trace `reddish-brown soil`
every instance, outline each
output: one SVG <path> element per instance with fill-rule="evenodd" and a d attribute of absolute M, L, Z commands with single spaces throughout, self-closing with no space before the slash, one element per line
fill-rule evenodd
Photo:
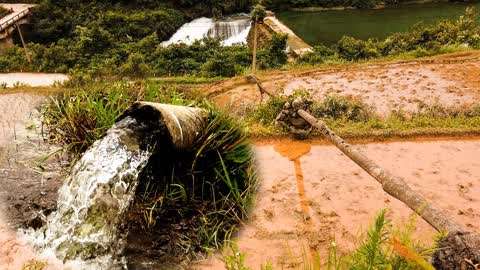
<path fill-rule="evenodd" d="M 393 110 L 416 111 L 419 105 L 426 104 L 438 104 L 448 107 L 454 106 L 459 107 L 470 105 L 480 99 L 480 52 L 458 53 L 413 61 L 353 65 L 331 69 L 314 69 L 303 71 L 289 71 L 265 73 L 258 76 L 266 89 L 270 92 L 278 94 L 289 94 L 296 90 L 302 89 L 310 92 L 315 99 L 321 100 L 328 94 L 357 97 L 375 108 L 380 115 L 387 115 Z M 218 83 L 205 89 L 208 96 L 221 106 L 240 113 L 252 106 L 259 103 L 261 99 L 260 93 L 254 85 L 247 83 L 244 78 L 238 78 Z"/>
<path fill-rule="evenodd" d="M 354 248 L 359 235 L 368 227 L 380 209 L 389 208 L 388 217 L 392 219 L 395 225 L 400 225 L 407 223 L 412 215 L 412 211 L 395 199 L 384 192 L 376 181 L 334 147 L 327 145 L 313 145 L 284 140 L 271 145 L 262 145 L 256 147 L 261 185 L 251 219 L 240 232 L 238 242 L 241 251 L 245 252 L 247 265 L 256 270 L 268 261 L 279 269 L 300 269 L 305 251 L 312 250 L 318 251 L 324 263 L 328 248 L 334 240 L 341 254 Z M 365 154 L 396 175 L 403 177 L 412 187 L 444 210 L 456 221 L 464 225 L 470 230 L 480 232 L 480 181 L 480 161 L 476 158 L 480 153 L 480 140 L 456 141 L 438 141 L 376 143 L 357 145 Z M 434 229 L 421 219 L 417 217 L 414 237 L 425 244 L 431 244 L 435 233 Z M 198 269 L 224 269 L 222 261 L 218 258 L 199 263 Z"/>
<path fill-rule="evenodd" d="M 0 269 L 15 270 L 21 269 L 24 264 L 35 257 L 33 251 L 21 238 L 15 229 L 26 226 L 35 227 L 41 226 L 41 220 L 40 216 L 49 214 L 56 207 L 57 190 L 61 184 L 60 169 L 61 161 L 53 153 L 58 150 L 43 142 L 37 108 L 46 97 L 28 93 L 11 93 L 0 95 Z"/>

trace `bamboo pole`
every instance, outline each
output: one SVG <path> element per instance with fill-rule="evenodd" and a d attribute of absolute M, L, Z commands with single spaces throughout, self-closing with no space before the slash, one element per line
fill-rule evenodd
<path fill-rule="evenodd" d="M 29 63 L 31 63 L 31 58 L 28 52 L 27 46 L 24 40 L 20 27 L 18 23 L 15 23 L 16 26 L 22 43 L 22 45 L 24 49 L 26 57 Z"/>
<path fill-rule="evenodd" d="M 275 97 L 275 95 L 270 92 L 265 88 L 254 74 L 251 74 L 246 77 L 246 78 L 249 83 L 251 83 L 256 84 L 263 98 L 263 94 L 266 94 L 271 97 Z"/>
<path fill-rule="evenodd" d="M 258 38 L 257 25 L 257 19 L 255 16 L 253 25 L 254 29 L 254 37 L 253 52 L 252 69 L 252 74 L 256 75 L 257 59 L 257 44 Z"/>
<path fill-rule="evenodd" d="M 452 221 L 444 212 L 427 201 L 422 195 L 415 191 L 402 179 L 393 175 L 379 166 L 373 161 L 345 142 L 342 138 L 338 136 L 322 121 L 317 119 L 303 110 L 299 110 L 298 114 L 311 125 L 316 128 L 340 150 L 362 168 L 379 182 L 382 186 L 383 190 L 392 196 L 401 201 L 418 214 L 438 231 L 455 232 L 460 232 L 465 231 L 462 226 Z"/>

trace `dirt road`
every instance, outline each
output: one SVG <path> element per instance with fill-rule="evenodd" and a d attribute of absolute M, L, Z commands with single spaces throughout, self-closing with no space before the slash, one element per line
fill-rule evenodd
<path fill-rule="evenodd" d="M 419 105 L 426 104 L 439 104 L 446 107 L 460 107 L 470 105 L 480 100 L 480 51 L 458 53 L 411 61 L 370 64 L 353 64 L 345 67 L 296 71 L 269 72 L 258 75 L 265 87 L 271 92 L 278 94 L 289 94 L 298 89 L 308 90 L 316 100 L 321 100 L 328 94 L 357 97 L 375 108 L 380 115 L 386 116 L 393 110 L 416 111 Z M 204 90 L 218 105 L 240 112 L 260 101 L 260 94 L 254 85 L 248 84 L 244 78 L 235 78 L 205 88 Z"/>

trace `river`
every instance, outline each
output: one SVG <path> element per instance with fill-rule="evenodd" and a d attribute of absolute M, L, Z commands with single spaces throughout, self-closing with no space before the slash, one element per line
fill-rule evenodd
<path fill-rule="evenodd" d="M 375 38 L 386 38 L 390 33 L 406 31 L 418 22 L 433 23 L 439 20 L 447 18 L 456 18 L 463 14 L 467 6 L 474 6 L 480 11 L 480 3 L 471 4 L 459 3 L 429 3 L 425 4 L 405 5 L 397 7 L 372 10 L 335 10 L 310 12 L 304 11 L 288 11 L 277 13 L 278 18 L 288 26 L 299 36 L 311 45 L 316 45 L 321 43 L 328 44 L 336 43 L 342 36 L 347 35 L 362 39 Z"/>

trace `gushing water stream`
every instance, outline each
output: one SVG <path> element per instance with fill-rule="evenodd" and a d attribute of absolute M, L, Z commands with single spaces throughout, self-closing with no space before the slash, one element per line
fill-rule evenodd
<path fill-rule="evenodd" d="M 149 144 L 145 147 L 143 139 L 144 133 L 148 131 L 148 127 L 142 125 L 133 118 L 127 117 L 108 131 L 105 137 L 94 144 L 73 167 L 71 175 L 59 191 L 58 210 L 48 218 L 47 226 L 35 233 L 34 246 L 38 248 L 45 253 L 52 253 L 61 260 L 71 265 L 75 265 L 75 269 L 83 268 L 90 269 L 101 269 L 122 268 L 124 264 L 122 260 L 118 255 L 122 252 L 123 243 L 121 235 L 117 232 L 123 216 L 132 201 L 138 183 L 137 177 L 146 164 L 153 151 Z"/>
<path fill-rule="evenodd" d="M 250 18 L 244 15 L 227 18 L 223 20 L 216 20 L 209 18 L 204 18 L 206 17 L 196 19 L 184 25 L 167 41 L 162 44 L 166 46 L 172 44 L 180 43 L 191 44 L 195 41 L 206 37 L 217 38 L 221 40 L 224 46 L 230 46 L 239 43 L 246 43 L 247 37 L 251 27 Z"/>
<path fill-rule="evenodd" d="M 37 231 L 27 232 L 27 237 L 36 249 L 40 252 L 42 257 L 60 259 L 65 265 L 65 269 L 126 269 L 126 261 L 123 256 L 126 232 L 122 231 L 126 214 L 134 198 L 139 181 L 139 176 L 153 154 L 160 152 L 162 147 L 174 145 L 177 149 L 190 147 L 204 125 L 204 111 L 195 108 L 142 102 L 138 102 L 123 114 L 118 122 L 109 130 L 103 138 L 94 143 L 74 166 L 70 175 L 60 190 L 56 211 L 48 217 L 46 225 Z"/>

